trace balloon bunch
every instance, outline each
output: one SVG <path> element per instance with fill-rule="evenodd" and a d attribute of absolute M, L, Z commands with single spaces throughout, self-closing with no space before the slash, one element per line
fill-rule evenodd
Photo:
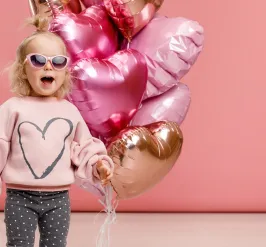
<path fill-rule="evenodd" d="M 174 165 L 178 158 L 182 148 L 183 136 L 179 127 L 185 118 L 190 104 L 190 94 L 188 86 L 180 82 L 182 78 L 191 68 L 196 61 L 203 47 L 203 29 L 197 22 L 183 18 L 168 18 L 157 13 L 164 0 L 60 0 L 29 0 L 30 9 L 32 14 L 42 14 L 50 17 L 49 31 L 57 34 L 64 40 L 71 58 L 71 70 L 73 78 L 73 89 L 68 99 L 77 106 L 93 135 L 104 141 L 115 164 L 115 171 L 111 184 L 119 199 L 126 199 L 138 196 L 152 187 L 162 179 Z"/>

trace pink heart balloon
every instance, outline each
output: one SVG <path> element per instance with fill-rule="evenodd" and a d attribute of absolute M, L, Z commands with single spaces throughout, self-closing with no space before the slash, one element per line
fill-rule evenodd
<path fill-rule="evenodd" d="M 145 95 L 145 99 L 159 95 L 173 87 L 188 73 L 200 54 L 203 48 L 204 38 L 204 31 L 201 25 L 195 21 L 183 18 L 169 18 L 157 15 L 132 41 L 130 44 L 130 48 L 137 50 L 145 55 L 148 68 L 148 78 L 147 89 Z"/>
<path fill-rule="evenodd" d="M 106 59 L 83 59 L 78 61 L 72 68 L 72 73 L 74 80 L 73 89 L 69 98 L 70 101 L 75 104 L 81 113 L 87 124 L 90 129 L 96 132 L 105 138 L 113 136 L 126 127 L 136 112 L 140 104 L 146 87 L 147 77 L 147 69 L 145 59 L 138 51 L 131 50 L 123 50 L 116 53 L 112 56 Z"/>
<path fill-rule="evenodd" d="M 49 27 L 49 31 L 58 34 L 64 41 L 67 47 L 68 51 L 71 56 L 73 62 L 83 58 L 89 58 L 93 57 L 100 58 L 104 58 L 109 56 L 116 52 L 118 47 L 118 34 L 109 17 L 103 6 L 92 6 L 79 14 L 75 14 L 67 11 L 57 14 L 51 22 Z"/>
<path fill-rule="evenodd" d="M 135 115 L 131 122 L 131 126 L 142 126 L 156 122 L 161 121 L 169 121 L 177 123 L 180 126 L 184 120 L 189 109 L 191 98 L 190 91 L 187 85 L 179 83 L 179 85 L 173 87 L 166 92 L 158 96 L 149 99 L 142 102 L 142 106 Z"/>

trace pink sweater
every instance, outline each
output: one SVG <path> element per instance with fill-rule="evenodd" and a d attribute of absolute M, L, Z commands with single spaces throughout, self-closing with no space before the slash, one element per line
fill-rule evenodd
<path fill-rule="evenodd" d="M 99 195 L 103 195 L 104 191 L 99 179 L 95 164 L 100 159 L 107 163 L 113 170 L 113 162 L 107 155 L 106 149 L 103 143 L 99 140 L 92 137 L 81 115 L 75 106 L 65 100 L 59 100 L 53 97 L 44 98 L 38 97 L 13 97 L 0 106 L 0 177 L 6 184 L 7 188 L 30 190 L 52 191 L 69 189 L 71 184 L 75 182 L 80 186 L 85 185 L 90 191 Z"/>

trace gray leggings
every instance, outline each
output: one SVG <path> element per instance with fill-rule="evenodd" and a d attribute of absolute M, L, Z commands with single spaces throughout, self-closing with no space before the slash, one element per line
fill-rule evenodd
<path fill-rule="evenodd" d="M 7 189 L 7 195 L 5 207 L 5 217 L 7 241 L 6 247 L 34 247 L 35 236 L 35 232 L 38 224 L 40 233 L 40 240 L 39 247 L 65 247 L 67 243 L 66 242 L 69 229 L 70 217 L 70 204 L 68 191 L 50 192 L 25 191 L 19 190 Z"/>

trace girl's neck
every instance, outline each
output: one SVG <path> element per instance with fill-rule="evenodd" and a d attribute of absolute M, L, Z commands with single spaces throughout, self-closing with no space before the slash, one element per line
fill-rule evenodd
<path fill-rule="evenodd" d="M 31 94 L 33 95 L 25 96 L 28 100 L 29 99 L 39 101 L 58 101 L 61 99 L 56 98 L 58 97 L 52 96 L 43 96 L 37 95 Z"/>
<path fill-rule="evenodd" d="M 56 94 L 45 96 L 41 95 L 36 93 L 32 90 L 29 96 L 29 97 L 38 99 L 43 100 L 51 100 L 56 99 L 58 98 L 54 95 Z"/>

